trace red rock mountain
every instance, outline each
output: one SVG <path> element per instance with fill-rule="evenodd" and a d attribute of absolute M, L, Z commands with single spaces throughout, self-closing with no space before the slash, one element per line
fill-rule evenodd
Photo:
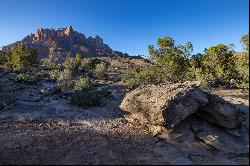
<path fill-rule="evenodd" d="M 58 60 L 64 59 L 67 53 L 70 52 L 73 58 L 77 52 L 85 56 L 112 56 L 116 55 L 121 56 L 129 56 L 126 54 L 124 54 L 118 51 L 113 51 L 108 45 L 103 43 L 103 39 L 98 36 L 90 37 L 86 38 L 84 34 L 74 31 L 70 25 L 69 27 L 57 29 L 58 30 L 52 29 L 48 29 L 38 28 L 35 34 L 31 34 L 27 36 L 22 40 L 9 45 L 3 47 L 3 50 L 7 51 L 13 49 L 17 44 L 22 43 L 27 45 L 32 48 L 37 49 L 38 53 L 38 57 L 42 59 L 45 58 L 52 58 Z"/>

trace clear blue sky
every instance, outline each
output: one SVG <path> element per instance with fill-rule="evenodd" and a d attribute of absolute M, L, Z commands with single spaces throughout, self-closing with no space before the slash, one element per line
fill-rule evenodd
<path fill-rule="evenodd" d="M 204 48 L 221 43 L 224 44 L 235 44 L 237 52 L 242 49 L 241 44 L 239 41 L 242 35 L 249 32 L 248 22 L 249 16 L 249 0 L 69 0 L 0 0 L 0 46 L 6 45 L 21 39 L 30 33 L 34 33 L 36 29 L 40 27 L 47 28 L 58 28 L 72 25 L 74 29 L 88 36 L 99 34 L 112 49 L 128 53 L 131 55 L 148 54 L 147 47 L 150 44 L 155 44 L 159 37 L 170 36 L 175 38 L 177 44 L 179 44 L 191 41 L 194 47 L 194 53 L 203 52 Z"/>

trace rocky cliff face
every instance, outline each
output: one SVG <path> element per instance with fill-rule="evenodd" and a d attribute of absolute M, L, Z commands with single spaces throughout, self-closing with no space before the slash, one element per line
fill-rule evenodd
<path fill-rule="evenodd" d="M 7 51 L 13 49 L 18 43 L 23 43 L 29 46 L 38 50 L 38 57 L 42 59 L 45 58 L 52 58 L 56 60 L 64 59 L 67 53 L 70 52 L 73 58 L 77 52 L 85 56 L 111 56 L 115 55 L 122 56 L 126 56 L 128 55 L 117 51 L 113 51 L 108 45 L 103 43 L 103 39 L 97 35 L 98 36 L 90 37 L 86 38 L 84 34 L 77 32 L 73 30 L 72 26 L 58 29 L 57 30 L 53 29 L 48 29 L 38 28 L 35 34 L 31 34 L 27 36 L 22 40 L 6 46 L 2 49 Z"/>

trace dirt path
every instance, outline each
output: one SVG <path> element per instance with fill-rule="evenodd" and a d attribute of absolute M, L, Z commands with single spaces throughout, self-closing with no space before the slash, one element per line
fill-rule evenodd
<path fill-rule="evenodd" d="M 29 123 L 27 124 L 14 124 L 6 126 L 8 131 L 9 133 L 1 134 L 0 143 L 2 145 L 0 149 L 0 163 L 3 164 L 122 164 L 168 164 L 164 157 L 159 154 L 153 152 L 149 149 L 154 143 L 149 135 L 130 133 L 124 133 L 125 130 L 122 131 L 104 132 L 92 130 L 88 130 L 83 126 L 74 126 L 66 127 L 51 123 L 46 123 L 42 124 L 36 123 Z M 2 126 L 2 130 L 6 128 Z"/>

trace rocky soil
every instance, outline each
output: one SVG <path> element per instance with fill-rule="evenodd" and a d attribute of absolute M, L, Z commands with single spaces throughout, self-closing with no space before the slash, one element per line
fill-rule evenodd
<path fill-rule="evenodd" d="M 49 87 L 53 87 L 53 82 L 42 81 L 37 85 L 25 85 L 16 83 L 14 79 L 14 74 L 7 74 L 0 73 L 1 90 L 0 95 L 0 164 L 172 164 L 227 164 L 231 165 L 240 164 L 248 164 L 249 160 L 248 155 L 249 153 L 248 138 L 244 137 L 249 134 L 249 120 L 245 119 L 241 121 L 238 128 L 226 128 L 202 118 L 196 113 L 200 105 L 205 105 L 211 101 L 206 94 L 198 89 L 196 93 L 200 95 L 195 100 L 198 106 L 192 105 L 192 111 L 179 118 L 168 128 L 161 123 L 156 124 L 143 125 L 142 121 L 131 123 L 128 118 L 123 118 L 131 116 L 126 112 L 121 110 L 120 106 L 127 92 L 120 83 L 114 83 L 96 82 L 96 86 L 105 86 L 112 90 L 114 98 L 105 102 L 102 106 L 85 109 L 70 105 L 67 99 L 67 95 L 56 91 L 49 91 L 43 90 Z M 236 107 L 247 111 L 244 113 L 248 114 L 248 103 L 249 99 L 248 92 L 243 92 L 239 90 L 214 90 L 213 93 L 223 97 L 224 100 L 228 101 Z M 180 101 L 184 99 L 188 101 L 194 99 L 183 94 Z M 175 96 L 179 96 L 178 89 L 175 87 L 177 91 Z M 158 126 L 162 127 L 160 133 L 158 131 Z M 187 87 L 186 92 L 188 93 L 191 87 Z M 161 110 L 160 104 L 154 105 L 160 109 Z M 174 97 L 166 101 L 173 101 Z M 164 98 L 164 94 L 159 96 Z"/>

